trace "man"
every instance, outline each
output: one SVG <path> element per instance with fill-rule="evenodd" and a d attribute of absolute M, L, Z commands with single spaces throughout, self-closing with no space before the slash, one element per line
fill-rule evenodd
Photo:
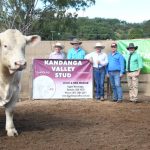
<path fill-rule="evenodd" d="M 96 97 L 96 100 L 100 101 L 104 100 L 104 84 L 106 68 L 105 68 L 108 62 L 107 55 L 103 52 L 101 51 L 106 47 L 104 46 L 100 43 L 96 43 L 94 48 L 95 50 L 95 51 L 87 55 L 86 55 L 85 59 L 88 59 L 93 65 L 93 71 L 94 79 L 96 86 L 96 95 L 95 93 Z"/>
<path fill-rule="evenodd" d="M 65 48 L 64 47 L 61 43 L 57 42 L 54 46 L 54 52 L 53 52 L 49 55 L 49 59 L 65 59 L 65 54 L 61 51 Z"/>
<path fill-rule="evenodd" d="M 74 40 L 69 43 L 74 46 L 72 47 L 74 48 L 69 49 L 68 52 L 67 58 L 70 59 L 84 59 L 85 55 L 85 51 L 79 46 L 83 43 L 77 39 L 72 39 Z"/>
<path fill-rule="evenodd" d="M 111 52 L 108 56 L 107 74 L 108 78 L 109 77 L 111 85 L 113 92 L 113 101 L 118 103 L 122 102 L 123 98 L 123 96 L 121 84 L 121 78 L 123 75 L 125 71 L 125 65 L 123 56 L 117 51 L 117 45 L 116 43 L 112 43 L 111 46 Z"/>
<path fill-rule="evenodd" d="M 129 43 L 129 47 L 128 45 L 127 50 L 130 52 L 125 56 L 126 64 L 127 78 L 129 90 L 129 97 L 131 102 L 133 102 L 137 103 L 138 101 L 138 80 L 140 73 L 141 70 L 143 66 L 142 60 L 141 56 L 135 51 L 138 49 L 138 46 L 134 46 L 134 43 Z"/>

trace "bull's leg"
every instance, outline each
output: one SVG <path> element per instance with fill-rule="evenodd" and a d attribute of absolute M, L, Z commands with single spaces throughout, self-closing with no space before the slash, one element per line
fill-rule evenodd
<path fill-rule="evenodd" d="M 13 121 L 13 110 L 18 99 L 19 90 L 15 90 L 17 91 L 13 94 L 12 98 L 9 103 L 8 102 L 5 106 L 6 121 L 6 127 L 5 128 L 7 132 L 8 137 L 9 136 L 13 136 L 18 135 L 18 133 L 16 129 L 15 128 Z"/>
<path fill-rule="evenodd" d="M 1 94 L 0 106 L 4 106 L 9 102 L 12 95 L 12 92 L 10 92 L 10 86 L 11 85 L 7 84 L 6 85 L 2 87 L 5 89 L 0 88 L 0 96 Z"/>
<path fill-rule="evenodd" d="M 15 128 L 13 121 L 13 112 L 12 108 L 7 108 L 5 109 L 6 119 L 6 127 L 7 135 L 9 136 L 13 136 L 18 135 L 18 133 L 16 129 Z"/>

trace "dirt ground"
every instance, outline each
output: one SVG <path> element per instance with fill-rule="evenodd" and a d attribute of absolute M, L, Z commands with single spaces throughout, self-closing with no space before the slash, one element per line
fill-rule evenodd
<path fill-rule="evenodd" d="M 22 101 L 18 103 L 14 112 L 14 119 L 16 127 L 19 133 L 19 137 L 7 137 L 4 129 L 5 125 L 5 118 L 4 109 L 0 108 L 0 150 L 150 150 L 150 98 L 148 97 L 140 96 L 141 103 L 135 104 L 128 102 L 127 97 L 123 103 L 115 103 L 107 100 L 103 102 L 97 102 L 93 100 L 66 100 L 68 101 L 60 100 L 40 100 L 36 101 L 28 100 Z"/>

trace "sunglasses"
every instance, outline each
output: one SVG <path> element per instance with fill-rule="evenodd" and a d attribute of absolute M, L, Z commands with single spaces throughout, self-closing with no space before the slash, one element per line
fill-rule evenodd
<path fill-rule="evenodd" d="M 111 48 L 116 48 L 116 46 L 111 46 Z"/>
<path fill-rule="evenodd" d="M 78 43 L 74 43 L 71 45 L 81 45 Z"/>

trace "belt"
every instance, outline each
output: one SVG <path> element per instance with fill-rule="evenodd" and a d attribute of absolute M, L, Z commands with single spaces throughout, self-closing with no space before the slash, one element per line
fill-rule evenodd
<path fill-rule="evenodd" d="M 98 70 L 104 69 L 105 67 L 98 68 L 94 67 L 93 68 L 93 69 Z"/>
<path fill-rule="evenodd" d="M 129 73 L 138 71 L 139 70 L 135 70 L 133 71 L 128 71 L 126 72 L 130 72 Z"/>
<path fill-rule="evenodd" d="M 110 72 L 120 72 L 120 70 L 114 70 L 112 71 L 107 71 Z"/>

